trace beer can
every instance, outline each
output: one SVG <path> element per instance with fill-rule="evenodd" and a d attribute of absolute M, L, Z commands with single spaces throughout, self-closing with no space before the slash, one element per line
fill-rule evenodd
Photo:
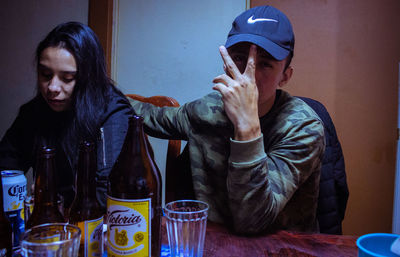
<path fill-rule="evenodd" d="M 13 247 L 14 249 L 19 247 L 19 239 L 22 233 L 25 229 L 24 216 L 24 202 L 27 192 L 27 181 L 23 171 L 13 170 L 5 170 L 1 172 L 3 187 L 3 197 L 4 211 L 12 226 L 14 237 Z"/>

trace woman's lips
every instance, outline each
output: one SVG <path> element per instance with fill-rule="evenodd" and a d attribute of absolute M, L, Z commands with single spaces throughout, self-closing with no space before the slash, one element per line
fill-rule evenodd
<path fill-rule="evenodd" d="M 64 100 L 52 99 L 48 99 L 48 103 L 52 105 L 60 105 L 64 104 L 65 101 Z"/>

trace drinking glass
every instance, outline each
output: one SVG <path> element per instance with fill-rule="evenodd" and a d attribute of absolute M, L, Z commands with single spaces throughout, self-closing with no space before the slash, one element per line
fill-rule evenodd
<path fill-rule="evenodd" d="M 203 202 L 195 200 L 180 200 L 166 204 L 164 211 L 166 218 L 166 225 L 171 257 L 202 257 L 206 228 L 208 212 L 208 205 Z"/>
<path fill-rule="evenodd" d="M 80 243 L 81 231 L 78 227 L 70 224 L 58 223 L 48 223 L 32 227 L 24 232 L 21 238 L 21 256 L 26 257 L 40 257 L 44 256 L 49 257 L 60 257 L 64 256 L 73 257 L 77 257 Z"/>

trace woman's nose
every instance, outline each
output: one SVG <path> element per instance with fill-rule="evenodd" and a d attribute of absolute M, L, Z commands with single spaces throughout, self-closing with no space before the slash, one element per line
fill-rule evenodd
<path fill-rule="evenodd" d="M 57 93 L 55 92 L 60 92 L 61 90 L 61 83 L 62 83 L 55 75 L 49 82 L 48 88 L 50 92 Z"/>

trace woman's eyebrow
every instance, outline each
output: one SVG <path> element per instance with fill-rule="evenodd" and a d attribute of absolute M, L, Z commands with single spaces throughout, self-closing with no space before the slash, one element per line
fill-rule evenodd
<path fill-rule="evenodd" d="M 47 66 L 40 63 L 38 65 L 38 69 L 49 69 Z"/>
<path fill-rule="evenodd" d="M 78 72 L 76 71 L 61 71 L 62 74 L 69 75 L 74 75 Z"/>
<path fill-rule="evenodd" d="M 70 74 L 74 75 L 78 72 L 75 70 L 70 70 L 72 71 L 65 70 L 67 71 L 60 71 L 60 73 L 66 74 Z M 38 69 L 41 69 L 50 70 L 52 69 L 43 64 L 39 63 L 38 65 Z"/>

